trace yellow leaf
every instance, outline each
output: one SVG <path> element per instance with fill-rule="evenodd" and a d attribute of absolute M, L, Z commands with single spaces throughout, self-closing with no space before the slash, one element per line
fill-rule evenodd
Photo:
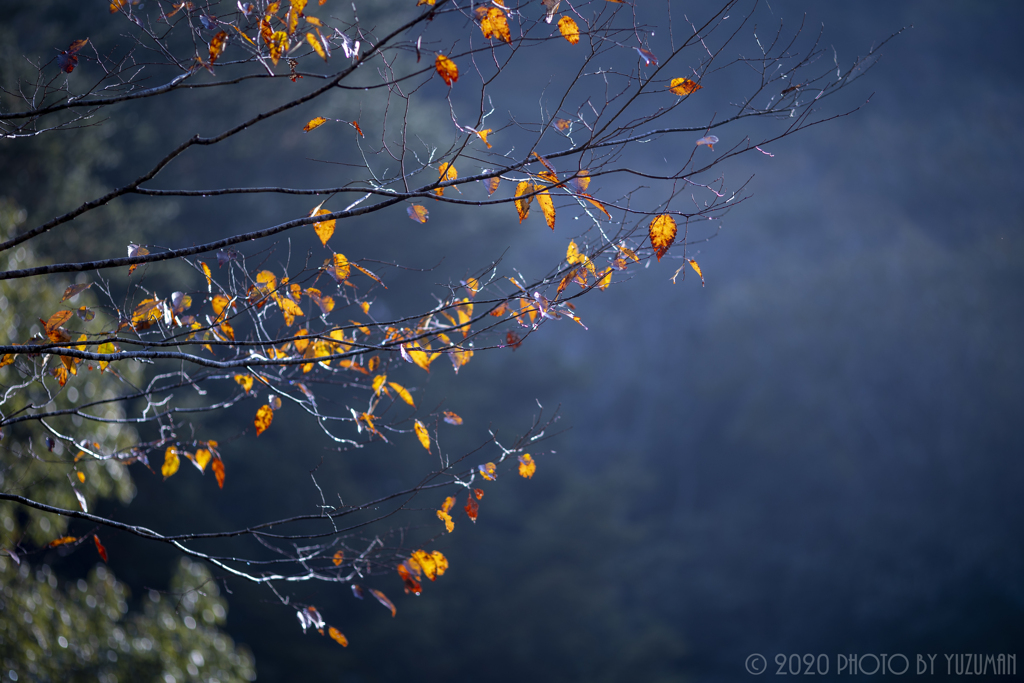
<path fill-rule="evenodd" d="M 702 86 L 687 78 L 673 78 L 669 87 L 671 92 L 677 95 L 682 96 L 688 95 L 702 88 Z"/>
<path fill-rule="evenodd" d="M 481 29 L 485 38 L 496 38 L 505 42 L 511 44 L 510 30 L 504 12 L 500 9 L 492 7 L 488 9 L 481 21 Z"/>
<path fill-rule="evenodd" d="M 225 31 L 220 31 L 210 40 L 209 47 L 209 63 L 213 64 L 223 51 L 227 43 L 228 35 Z"/>
<path fill-rule="evenodd" d="M 402 347 L 405 356 L 406 354 L 412 362 L 429 373 L 430 364 L 440 354 L 436 352 L 427 352 L 417 347 L 409 345 Z"/>
<path fill-rule="evenodd" d="M 388 382 L 389 386 L 396 391 L 401 399 L 409 405 L 415 408 L 415 404 L 409 391 L 401 385 L 395 382 Z"/>
<path fill-rule="evenodd" d="M 444 522 L 446 529 L 448 533 L 452 533 L 454 528 L 454 523 L 449 513 L 442 510 L 438 510 L 437 513 L 438 518 Z"/>
<path fill-rule="evenodd" d="M 558 23 L 558 27 L 562 35 L 570 44 L 574 45 L 579 42 L 579 28 L 575 21 L 570 16 L 563 16 Z"/>
<path fill-rule="evenodd" d="M 500 176 L 493 176 L 495 177 L 489 178 L 484 181 L 488 191 L 488 195 L 493 195 L 497 189 L 501 180 Z"/>
<path fill-rule="evenodd" d="M 426 450 L 430 451 L 430 437 L 427 428 L 418 420 L 414 420 L 414 430 L 421 444 Z"/>
<path fill-rule="evenodd" d="M 496 465 L 492 461 L 478 466 L 478 470 L 484 479 L 490 481 L 496 480 Z"/>
<path fill-rule="evenodd" d="M 449 87 L 458 80 L 458 70 L 456 64 L 449 58 L 441 54 L 437 54 L 435 62 L 435 69 Z"/>
<path fill-rule="evenodd" d="M 413 204 L 407 208 L 407 213 L 410 219 L 411 219 L 422 224 L 427 222 L 429 215 L 428 209 L 421 205 Z"/>
<path fill-rule="evenodd" d="M 180 460 L 177 448 L 173 446 L 169 446 L 165 451 L 165 459 L 161 469 L 162 474 L 165 479 L 173 475 L 178 471 L 180 464 Z"/>
<path fill-rule="evenodd" d="M 319 127 L 328 121 L 328 119 L 322 116 L 318 116 L 309 121 L 304 127 L 302 131 L 307 132 Z"/>
<path fill-rule="evenodd" d="M 344 634 L 331 625 L 328 629 L 328 633 L 331 638 L 344 647 L 347 647 L 348 641 Z"/>
<path fill-rule="evenodd" d="M 443 418 L 445 422 L 453 425 L 458 426 L 463 424 L 463 420 L 460 416 L 455 413 L 451 411 L 443 411 Z"/>
<path fill-rule="evenodd" d="M 676 237 L 677 229 L 675 220 L 669 214 L 662 214 L 653 219 L 649 227 L 649 235 L 652 247 L 654 248 L 656 256 L 658 260 L 666 253 Z"/>
<path fill-rule="evenodd" d="M 328 241 L 331 237 L 335 229 L 336 220 L 333 219 L 314 223 L 314 228 L 317 235 L 325 248 Z M 332 213 L 327 209 L 317 209 L 313 215 L 324 215 Z"/>
<path fill-rule="evenodd" d="M 339 566 L 342 564 L 344 557 L 344 553 L 342 550 L 338 550 L 333 556 L 332 560 L 335 566 Z"/>
<path fill-rule="evenodd" d="M 256 430 L 257 436 L 263 433 L 270 425 L 273 419 L 273 411 L 269 405 L 263 405 L 258 409 L 254 422 Z"/>
<path fill-rule="evenodd" d="M 488 135 L 494 131 L 491 129 L 484 129 L 486 130 L 476 131 L 476 135 L 485 143 L 488 149 L 492 148 L 492 146 L 487 139 Z"/>
<path fill-rule="evenodd" d="M 534 197 L 530 196 L 523 199 L 516 199 L 515 204 L 519 217 L 520 223 L 529 216 L 530 205 Z M 533 192 L 533 184 L 528 181 L 523 181 L 518 183 L 514 196 L 518 198 Z"/>
<path fill-rule="evenodd" d="M 442 504 L 441 511 L 446 512 L 450 512 L 455 503 L 455 496 L 448 496 Z"/>
<path fill-rule="evenodd" d="M 542 191 L 544 186 L 535 184 L 534 189 L 540 191 L 536 196 L 546 221 L 547 225 L 553 230 L 555 226 L 555 210 L 553 205 L 553 201 L 550 195 L 546 190 Z"/>
<path fill-rule="evenodd" d="M 233 378 L 247 393 L 250 391 L 253 385 L 253 379 L 251 375 L 236 374 Z"/>
<path fill-rule="evenodd" d="M 289 42 L 287 32 L 279 30 L 271 34 L 268 45 L 271 60 L 276 65 L 284 53 L 286 53 L 289 47 Z"/>
<path fill-rule="evenodd" d="M 212 457 L 212 454 L 210 450 L 203 448 L 199 448 L 195 454 L 195 462 L 201 471 L 205 471 L 205 469 Z"/>
<path fill-rule="evenodd" d="M 705 285 L 701 269 L 697 263 L 694 259 L 687 259 L 690 265 L 698 275 L 700 278 L 703 286 Z"/>
<path fill-rule="evenodd" d="M 611 282 L 612 272 L 613 274 L 613 268 L 607 267 L 600 275 L 597 283 L 597 287 L 603 291 L 603 290 L 607 289 Z"/>
<path fill-rule="evenodd" d="M 566 258 L 567 262 L 571 265 L 578 263 L 580 258 L 580 253 L 576 244 L 574 240 L 569 243 L 566 254 Z"/>
<path fill-rule="evenodd" d="M 418 0 L 417 2 L 417 6 L 426 5 L 434 6 L 436 0 Z"/>
<path fill-rule="evenodd" d="M 639 258 L 636 253 L 627 247 L 623 243 L 616 246 L 624 255 L 628 256 L 631 260 L 635 262 L 639 262 Z"/>
<path fill-rule="evenodd" d="M 536 470 L 536 463 L 529 454 L 525 454 L 518 457 L 519 462 L 519 466 L 518 470 L 521 477 L 528 478 L 532 478 Z"/>
<path fill-rule="evenodd" d="M 386 375 L 382 374 L 375 377 L 372 382 L 372 388 L 375 395 L 379 396 L 381 388 L 386 382 Z"/>
<path fill-rule="evenodd" d="M 326 62 L 327 60 L 327 55 L 319 39 L 312 32 L 306 32 L 306 39 L 307 41 L 318 55 Z M 313 22 L 314 17 L 307 17 L 307 21 Z M 315 24 L 319 25 L 319 20 L 317 20 Z"/>
<path fill-rule="evenodd" d="M 444 574 L 449 565 L 447 558 L 440 552 L 435 550 L 430 554 L 435 564 L 436 570 L 436 576 L 440 576 Z"/>
<path fill-rule="evenodd" d="M 80 483 L 84 483 L 86 478 L 84 473 L 80 471 L 79 470 L 76 474 L 80 482 Z"/>

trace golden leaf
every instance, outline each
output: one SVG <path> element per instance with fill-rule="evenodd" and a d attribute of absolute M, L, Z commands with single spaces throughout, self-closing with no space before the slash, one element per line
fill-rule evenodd
<path fill-rule="evenodd" d="M 495 177 L 489 178 L 484 181 L 488 191 L 488 195 L 493 195 L 497 189 L 501 180 L 500 176 L 493 176 Z"/>
<path fill-rule="evenodd" d="M 449 58 L 441 54 L 437 54 L 435 62 L 435 68 L 437 72 L 442 78 L 446 84 L 450 87 L 458 80 L 458 70 L 456 64 Z"/>
<path fill-rule="evenodd" d="M 419 223 L 426 223 L 429 217 L 429 213 L 425 206 L 414 204 L 406 208 L 409 218 Z"/>
<path fill-rule="evenodd" d="M 205 467 L 209 464 L 212 455 L 211 451 L 205 448 L 201 448 L 196 451 L 194 461 L 201 471 L 205 471 Z"/>
<path fill-rule="evenodd" d="M 462 425 L 463 421 L 461 417 L 455 413 L 451 411 L 443 411 L 443 418 L 445 422 L 457 426 Z"/>
<path fill-rule="evenodd" d="M 66 323 L 75 314 L 70 310 L 60 310 L 50 316 L 50 317 L 45 323 L 45 330 L 48 335 L 52 334 Z M 56 342 L 61 340 L 52 340 Z"/>
<path fill-rule="evenodd" d="M 93 283 L 86 283 L 82 284 L 77 284 L 67 287 L 61 300 L 62 302 L 75 296 L 91 286 Z"/>
<path fill-rule="evenodd" d="M 666 253 L 676 237 L 677 229 L 675 220 L 669 214 L 662 214 L 653 219 L 649 227 L 649 235 L 652 247 L 654 248 L 656 256 L 658 260 Z"/>
<path fill-rule="evenodd" d="M 489 150 L 492 146 L 487 139 L 488 135 L 494 131 L 491 129 L 486 129 L 484 130 L 476 131 L 475 133 L 486 145 Z"/>
<path fill-rule="evenodd" d="M 441 511 L 446 512 L 450 512 L 455 503 L 455 497 L 449 495 L 442 504 Z"/>
<path fill-rule="evenodd" d="M 492 461 L 478 466 L 478 470 L 484 479 L 490 481 L 496 480 L 496 465 Z"/>
<path fill-rule="evenodd" d="M 544 186 L 535 184 L 534 189 L 540 191 L 536 196 L 539 206 L 540 206 L 548 226 L 553 230 L 555 226 L 555 210 L 553 205 L 553 201 L 548 191 L 544 190 Z"/>
<path fill-rule="evenodd" d="M 518 457 L 519 462 L 519 466 L 518 470 L 521 477 L 528 478 L 532 478 L 536 470 L 536 463 L 529 454 L 525 454 Z"/>
<path fill-rule="evenodd" d="M 310 120 L 303 128 L 303 132 L 308 132 L 317 128 L 327 122 L 329 120 L 321 115 Z"/>
<path fill-rule="evenodd" d="M 306 40 L 318 55 L 326 62 L 327 60 L 327 55 L 320 41 L 317 36 L 310 32 L 306 32 Z M 306 20 L 311 20 L 315 18 L 309 16 Z M 317 20 L 317 24 L 319 24 L 319 20 Z"/>
<path fill-rule="evenodd" d="M 529 181 L 522 181 L 518 183 L 515 193 L 515 204 L 519 217 L 520 223 L 529 216 L 530 205 L 534 197 L 530 196 L 520 200 L 518 198 L 533 192 L 533 184 Z"/>
<path fill-rule="evenodd" d="M 270 425 L 273 419 L 273 411 L 269 405 L 263 405 L 258 409 L 254 422 L 256 430 L 257 436 L 263 433 Z"/>
<path fill-rule="evenodd" d="M 414 402 L 410 393 L 405 387 L 395 382 L 389 382 L 388 385 L 398 393 L 399 397 L 410 406 L 415 407 Z"/>
<path fill-rule="evenodd" d="M 613 272 L 613 268 L 609 266 L 601 273 L 598 279 L 597 287 L 603 291 L 603 290 L 607 289 L 611 282 L 611 277 Z"/>
<path fill-rule="evenodd" d="M 430 451 L 430 437 L 427 428 L 418 420 L 414 420 L 414 430 L 421 444 L 426 450 Z"/>
<path fill-rule="evenodd" d="M 351 272 L 350 263 L 344 255 L 339 253 L 335 253 L 333 259 L 329 259 L 325 264 L 330 275 L 340 284 L 348 278 Z"/>
<path fill-rule="evenodd" d="M 439 182 L 449 181 L 457 179 L 457 171 L 455 167 L 447 162 L 442 162 L 439 167 Z M 439 187 L 433 191 L 439 196 L 443 196 L 444 188 Z"/>
<path fill-rule="evenodd" d="M 52 548 L 77 541 L 77 537 L 69 536 L 65 536 L 53 540 L 48 543 L 48 547 Z"/>
<path fill-rule="evenodd" d="M 165 479 L 175 474 L 178 470 L 180 466 L 180 460 L 177 447 L 169 446 L 165 451 L 165 458 L 161 470 L 161 472 Z"/>
<path fill-rule="evenodd" d="M 570 44 L 574 45 L 579 42 L 579 28 L 575 21 L 570 16 L 563 16 L 558 23 L 558 27 L 562 35 Z"/>
<path fill-rule="evenodd" d="M 344 634 L 331 625 L 328 629 L 328 633 L 331 638 L 344 647 L 348 647 L 348 641 Z"/>
<path fill-rule="evenodd" d="M 381 388 L 382 388 L 386 381 L 386 375 L 382 374 L 375 377 L 372 382 L 372 389 L 375 395 L 379 396 Z"/>
<path fill-rule="evenodd" d="M 272 34 L 268 42 L 268 46 L 272 62 L 277 65 L 283 54 L 286 53 L 289 47 L 289 42 L 287 33 L 279 30 Z"/>
<path fill-rule="evenodd" d="M 448 533 L 452 533 L 454 528 L 454 523 L 449 513 L 442 510 L 438 510 L 437 513 L 438 518 L 444 522 L 446 529 Z"/>
<path fill-rule="evenodd" d="M 704 286 L 704 279 L 700 267 L 694 259 L 688 259 L 688 262 L 700 278 L 703 286 Z"/>
<path fill-rule="evenodd" d="M 335 566 L 340 566 L 342 563 L 344 558 L 344 554 L 343 550 L 338 550 L 333 556 L 332 561 Z"/>
<path fill-rule="evenodd" d="M 317 235 L 320 239 L 324 248 L 334 232 L 336 223 L 335 219 L 314 223 L 314 228 Z M 314 215 L 326 215 L 332 213 L 327 209 L 317 209 Z"/>
<path fill-rule="evenodd" d="M 688 95 L 704 87 L 687 78 L 674 78 L 671 82 L 669 88 L 671 92 L 677 95 L 682 96 Z"/>
<path fill-rule="evenodd" d="M 496 38 L 505 42 L 511 44 L 510 30 L 504 12 L 500 9 L 492 7 L 488 9 L 481 21 L 481 29 L 485 38 Z"/>
<path fill-rule="evenodd" d="M 225 31 L 220 31 L 212 38 L 209 44 L 209 63 L 213 64 L 223 51 L 227 43 L 228 35 Z"/>

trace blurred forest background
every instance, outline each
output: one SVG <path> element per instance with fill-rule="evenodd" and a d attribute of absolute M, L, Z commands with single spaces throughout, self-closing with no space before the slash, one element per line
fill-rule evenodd
<path fill-rule="evenodd" d="M 518 349 L 480 353 L 455 381 L 448 370 L 431 375 L 425 396 L 461 414 L 468 424 L 510 434 L 526 428 L 540 401 L 548 411 L 560 405 L 562 428 L 532 481 L 508 479 L 489 489 L 476 526 L 465 524 L 437 545 L 452 561 L 449 573 L 417 598 L 402 596 L 399 577 L 382 586 L 397 598 L 398 616 L 321 585 L 297 590 L 349 635 L 349 648 L 301 631 L 292 611 L 265 591 L 229 581 L 227 633 L 252 650 L 259 680 L 382 681 L 424 675 L 440 680 L 730 681 L 747 677 L 742 664 L 749 653 L 905 653 L 1006 652 L 1024 656 L 1024 461 L 1024 222 L 1024 70 L 1024 10 L 1018 2 L 935 1 L 829 3 L 771 0 L 756 7 L 759 31 L 806 22 L 845 65 L 902 26 L 915 26 L 891 44 L 868 77 L 842 96 L 851 108 L 874 94 L 863 110 L 766 149 L 775 157 L 741 157 L 723 168 L 733 188 L 749 177 L 751 198 L 726 216 L 718 235 L 695 252 L 707 281 L 668 282 L 676 265 L 654 263 L 627 283 L 581 299 L 580 313 L 589 326 L 547 325 Z M 324 459 L 318 482 L 362 493 L 391 487 L 420 452 L 366 451 L 332 458 L 315 431 L 297 423 L 294 430 L 270 429 L 236 466 L 222 493 L 210 478 L 180 476 L 168 484 L 141 468 L 133 469 L 138 494 L 126 510 L 108 500 L 103 511 L 168 531 L 230 527 L 316 505 L 308 473 Z M 223 127 L 250 105 L 220 96 L 185 114 L 158 102 L 83 136 L 43 137 L 29 159 L 0 142 L 0 187 L 35 219 L 68 204 L 73 194 L 110 186 L 150 159 L 165 130 L 207 133 Z M 520 264 L 540 249 L 551 262 L 551 230 L 515 221 L 507 207 L 493 213 L 433 206 L 429 224 L 375 218 L 344 225 L 347 252 L 423 268 L 440 264 L 431 281 L 446 283 L 501 255 Z M 258 148 L 238 146 L 189 157 L 163 187 L 266 182 L 284 175 L 307 182 L 330 169 L 307 159 L 337 158 L 348 145 L 301 133 L 303 111 L 289 130 L 266 130 L 291 148 L 289 160 L 261 160 Z M 104 3 L 4 3 L 3 52 L 46 56 L 74 39 L 111 30 Z M 299 205 L 269 197 L 180 208 L 167 200 L 158 215 L 141 214 L 127 201 L 104 219 L 155 242 L 168 231 L 183 238 L 246 223 L 246 215 L 291 216 Z M 110 568 L 138 600 L 169 583 L 179 563 L 170 550 L 109 533 Z M 96 557 L 83 551 L 50 563 L 62 577 L 86 576 Z M 325 116 L 370 118 L 372 105 L 339 96 Z M 415 112 L 420 129 L 446 118 L 447 104 L 439 98 L 436 110 Z M 105 245 L 72 242 L 50 248 L 106 253 Z M 522 91 L 535 97 L 534 71 L 522 70 Z M 472 444 L 480 431 L 458 435 L 451 448 Z M 396 4 L 378 2 L 364 21 Z M 671 2 L 677 19 L 692 4 Z M 714 85 L 728 99 L 730 80 Z M 252 419 L 248 404 L 233 417 Z"/>

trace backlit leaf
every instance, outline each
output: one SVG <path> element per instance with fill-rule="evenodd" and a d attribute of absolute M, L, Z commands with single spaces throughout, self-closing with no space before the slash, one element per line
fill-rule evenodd
<path fill-rule="evenodd" d="M 485 493 L 483 489 L 478 488 L 474 488 L 473 491 L 474 494 L 476 499 L 479 500 L 483 498 Z"/>
<path fill-rule="evenodd" d="M 710 150 L 713 150 L 713 145 L 719 143 L 719 138 L 714 135 L 709 135 L 699 139 L 695 142 L 696 146 L 700 146 L 704 145 L 708 146 Z"/>
<path fill-rule="evenodd" d="M 450 512 L 455 503 L 455 496 L 448 496 L 443 503 L 441 509 L 444 512 Z"/>
<path fill-rule="evenodd" d="M 633 48 L 636 50 L 639 56 L 644 62 L 648 66 L 652 65 L 657 66 L 658 64 L 658 59 L 652 52 L 640 47 Z M 609 0 L 613 2 L 618 0 Z"/>
<path fill-rule="evenodd" d="M 375 377 L 372 382 L 372 389 L 375 395 L 379 396 L 381 388 L 386 382 L 386 375 L 382 374 Z"/>
<path fill-rule="evenodd" d="M 430 437 L 427 429 L 419 420 L 415 420 L 414 425 L 414 430 L 420 442 L 425 449 L 429 451 L 430 449 Z"/>
<path fill-rule="evenodd" d="M 429 213 L 425 206 L 415 204 L 407 207 L 407 213 L 410 219 L 420 223 L 426 223 L 429 217 Z"/>
<path fill-rule="evenodd" d="M 496 176 L 486 179 L 484 182 L 488 192 L 488 195 L 493 195 L 497 189 L 501 180 L 500 176 Z"/>
<path fill-rule="evenodd" d="M 694 259 L 688 259 L 688 262 L 695 272 L 697 273 L 701 280 L 703 286 L 705 285 L 702 273 L 700 267 Z"/>
<path fill-rule="evenodd" d="M 165 451 L 165 458 L 161 470 L 161 472 L 165 479 L 175 474 L 178 470 L 180 466 L 180 460 L 177 447 L 169 446 Z"/>
<path fill-rule="evenodd" d="M 553 201 L 548 191 L 544 190 L 539 192 L 536 196 L 536 198 L 545 218 L 548 227 L 553 230 L 555 226 L 555 210 L 553 205 Z M 534 189 L 539 190 L 543 190 L 544 186 L 535 184 Z"/>
<path fill-rule="evenodd" d="M 439 182 L 449 181 L 457 179 L 457 171 L 455 167 L 447 162 L 442 162 L 439 167 Z M 439 187 L 433 191 L 439 196 L 443 196 L 444 188 Z"/>
<path fill-rule="evenodd" d="M 399 565 L 397 570 L 404 583 L 404 589 L 406 593 L 412 593 L 417 596 L 422 593 L 422 587 L 413 571 L 410 567 L 414 566 L 410 561 L 406 560 Z M 418 570 L 418 565 L 416 566 Z"/>
<path fill-rule="evenodd" d="M 524 454 L 518 457 L 519 462 L 519 466 L 518 470 L 521 477 L 528 478 L 532 478 L 536 470 L 536 464 L 530 454 Z"/>
<path fill-rule="evenodd" d="M 530 196 L 521 199 L 519 198 L 532 192 L 534 185 L 529 181 L 522 181 L 518 183 L 515 193 L 515 204 L 518 214 L 520 223 L 529 216 L 530 205 L 534 197 Z"/>
<path fill-rule="evenodd" d="M 321 116 L 319 116 L 312 119 L 304 126 L 303 131 L 308 132 L 315 129 L 319 127 L 328 121 L 328 119 Z"/>
<path fill-rule="evenodd" d="M 469 519 L 475 523 L 478 516 L 479 505 L 471 492 L 467 497 L 467 502 L 464 508 Z"/>
<path fill-rule="evenodd" d="M 570 16 L 563 16 L 558 23 L 558 27 L 562 35 L 570 44 L 574 45 L 579 42 L 579 28 L 575 21 Z"/>
<path fill-rule="evenodd" d="M 490 481 L 494 481 L 496 478 L 496 465 L 492 461 L 478 466 L 478 470 L 484 479 Z"/>
<path fill-rule="evenodd" d="M 272 34 L 268 42 L 268 47 L 271 59 L 276 66 L 283 54 L 287 52 L 289 47 L 289 41 L 287 33 L 279 30 Z"/>
<path fill-rule="evenodd" d="M 328 633 L 331 638 L 344 647 L 348 647 L 348 641 L 344 634 L 331 625 L 328 629 Z"/>
<path fill-rule="evenodd" d="M 49 335 L 64 325 L 74 314 L 72 310 L 60 310 L 50 316 L 50 317 L 45 324 L 45 331 Z"/>
<path fill-rule="evenodd" d="M 332 236 L 334 232 L 336 223 L 335 219 L 314 223 L 314 228 L 317 235 L 320 239 L 325 248 L 328 241 Z M 317 209 L 313 215 L 325 215 L 331 213 L 328 209 Z"/>
<path fill-rule="evenodd" d="M 270 425 L 273 419 L 273 411 L 269 405 L 263 405 L 258 410 L 254 422 L 257 436 L 263 433 Z"/>
<path fill-rule="evenodd" d="M 71 73 L 77 65 L 78 61 L 77 53 L 83 48 L 88 41 L 88 38 L 72 42 L 68 49 L 58 54 L 58 65 L 63 72 L 67 73 Z M 118 11 L 111 2 L 111 12 Z"/>
<path fill-rule="evenodd" d="M 52 548 L 77 541 L 77 537 L 71 536 L 65 536 L 53 540 L 48 543 L 48 547 Z"/>
<path fill-rule="evenodd" d="M 486 145 L 488 149 L 493 147 L 489 142 L 487 138 L 489 134 L 494 131 L 491 129 L 484 129 L 486 130 L 475 131 L 475 133 Z"/>
<path fill-rule="evenodd" d="M 658 260 L 666 253 L 676 237 L 677 229 L 675 220 L 669 214 L 662 214 L 653 219 L 649 227 L 649 235 L 652 247 L 654 248 L 656 256 Z"/>
<path fill-rule="evenodd" d="M 398 393 L 399 397 L 410 406 L 415 407 L 413 399 L 409 391 L 401 385 L 395 382 L 389 382 L 388 385 Z"/>
<path fill-rule="evenodd" d="M 209 63 L 213 64 L 223 51 L 227 44 L 228 40 L 228 34 L 224 31 L 220 31 L 210 40 L 209 47 Z"/>
<path fill-rule="evenodd" d="M 682 96 L 688 95 L 704 87 L 687 78 L 673 78 L 669 87 L 671 92 L 677 95 Z"/>
<path fill-rule="evenodd" d="M 81 284 L 77 284 L 67 287 L 61 300 L 61 302 L 65 301 L 73 297 L 92 286 L 92 283 L 83 283 Z"/>
<path fill-rule="evenodd" d="M 393 603 L 386 597 L 384 593 L 376 589 L 369 589 L 370 591 L 379 602 L 391 611 L 393 618 L 396 614 L 397 610 Z"/>
<path fill-rule="evenodd" d="M 327 60 L 327 55 L 322 44 L 317 36 L 310 32 L 306 32 L 306 39 L 307 41 L 318 55 L 326 62 Z M 313 19 L 313 17 L 309 17 L 308 19 Z"/>
<path fill-rule="evenodd" d="M 451 424 L 457 426 L 462 425 L 463 420 L 460 416 L 455 413 L 451 411 L 443 411 L 443 418 L 446 423 Z"/>
<path fill-rule="evenodd" d="M 248 393 L 252 389 L 253 383 L 253 377 L 250 375 L 237 374 L 232 378 Z"/>
<path fill-rule="evenodd" d="M 219 456 L 215 456 L 212 463 L 211 468 L 214 474 L 219 487 L 219 488 L 223 489 L 225 477 L 225 470 L 223 462 Z"/>
<path fill-rule="evenodd" d="M 442 520 L 445 524 L 446 529 L 448 533 L 452 533 L 454 529 L 454 523 L 449 513 L 442 510 L 438 510 L 437 513 L 438 518 Z"/>
<path fill-rule="evenodd" d="M 106 563 L 108 560 L 108 556 L 107 551 L 105 547 L 100 541 L 97 535 L 94 534 L 93 537 L 96 548 L 98 553 L 102 559 Z"/>
<path fill-rule="evenodd" d="M 635 252 L 624 245 L 620 243 L 617 247 L 624 255 L 629 257 L 633 262 L 639 262 L 639 258 Z"/>
<path fill-rule="evenodd" d="M 349 122 L 356 130 L 360 137 L 365 137 L 358 122 L 354 120 L 350 122 Z"/>
<path fill-rule="evenodd" d="M 338 550 L 333 556 L 332 561 L 335 566 L 339 566 L 342 564 L 344 557 L 344 550 Z"/>
<path fill-rule="evenodd" d="M 511 44 L 510 30 L 504 12 L 500 9 L 492 7 L 487 9 L 481 20 L 481 28 L 484 38 L 495 38 Z"/>
<path fill-rule="evenodd" d="M 196 465 L 201 471 L 205 471 L 205 468 L 209 463 L 212 457 L 212 454 L 210 450 L 205 448 L 201 448 L 196 451 L 194 461 Z"/>
<path fill-rule="evenodd" d="M 444 55 L 438 54 L 435 61 L 435 69 L 449 87 L 458 80 L 458 69 L 455 63 L 450 59 Z"/>

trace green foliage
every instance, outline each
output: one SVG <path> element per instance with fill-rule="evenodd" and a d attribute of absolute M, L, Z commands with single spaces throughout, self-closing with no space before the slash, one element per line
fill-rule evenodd
<path fill-rule="evenodd" d="M 20 566 L 4 556 L 0 560 L 0 644 L 0 663 L 7 679 L 29 681 L 81 681 L 122 682 L 217 681 L 225 683 L 255 680 L 252 654 L 237 645 L 218 628 L 225 623 L 227 606 L 214 580 L 203 566 L 183 558 L 173 579 L 169 595 L 150 590 L 140 611 L 129 611 L 128 590 L 105 566 L 98 566 L 85 578 L 62 586 L 53 571 L 45 564 L 35 569 L 23 561 Z"/>

